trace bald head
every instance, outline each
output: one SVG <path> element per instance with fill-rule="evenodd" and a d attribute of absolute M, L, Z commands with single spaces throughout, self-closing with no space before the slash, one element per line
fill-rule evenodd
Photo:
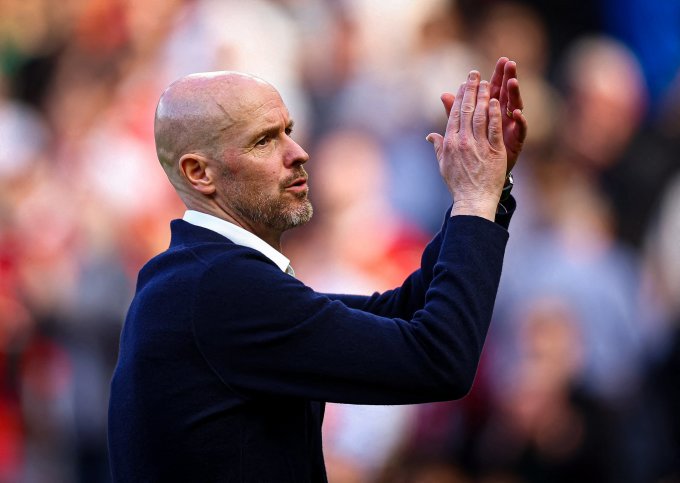
<path fill-rule="evenodd" d="M 210 158 L 217 157 L 222 143 L 231 130 L 246 120 L 241 115 L 250 98 L 263 90 L 276 91 L 270 84 L 256 77 L 238 72 L 221 71 L 208 73 L 193 74 L 177 80 L 164 91 L 157 106 L 154 125 L 154 132 L 157 155 L 171 182 L 177 189 L 180 178 L 177 163 L 184 154 L 193 153 Z"/>
<path fill-rule="evenodd" d="M 170 85 L 162 95 L 156 111 L 155 136 L 158 157 L 171 182 L 188 209 L 210 214 L 236 224 L 253 233 L 279 250 L 281 232 L 310 220 L 312 209 L 308 199 L 307 175 L 302 166 L 308 159 L 307 153 L 291 137 L 293 121 L 278 91 L 261 79 L 237 72 L 216 72 L 186 76 Z"/>

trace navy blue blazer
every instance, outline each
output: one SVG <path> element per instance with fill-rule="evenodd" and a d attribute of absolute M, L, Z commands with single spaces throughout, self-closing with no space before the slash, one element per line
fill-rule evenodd
<path fill-rule="evenodd" d="M 368 404 L 407 404 L 454 399 L 464 396 L 471 388 L 493 309 L 508 233 L 510 213 L 493 223 L 478 217 L 465 216 L 449 217 L 423 254 L 421 266 L 398 289 L 370 296 L 320 294 L 280 270 L 273 262 L 255 250 L 235 244 L 215 232 L 174 219 L 170 247 L 147 263 L 139 273 L 136 293 L 123 328 L 118 363 L 112 380 L 109 413 L 109 451 L 115 482 L 326 482 L 320 430 L 325 402 Z"/>

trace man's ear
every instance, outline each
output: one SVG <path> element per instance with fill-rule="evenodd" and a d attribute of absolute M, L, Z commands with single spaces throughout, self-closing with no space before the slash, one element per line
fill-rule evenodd
<path fill-rule="evenodd" d="M 181 175 L 186 179 L 190 186 L 197 190 L 204 195 L 212 195 L 216 190 L 213 180 L 213 170 L 209 168 L 207 158 L 195 153 L 189 153 L 183 155 L 179 160 L 178 164 Z"/>

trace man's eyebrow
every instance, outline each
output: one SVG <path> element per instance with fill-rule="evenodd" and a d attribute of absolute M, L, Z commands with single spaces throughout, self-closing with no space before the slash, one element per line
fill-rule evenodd
<path fill-rule="evenodd" d="M 264 126 L 259 129 L 253 134 L 253 139 L 258 138 L 263 135 L 273 134 L 279 131 L 280 124 L 275 123 L 265 126 Z M 294 124 L 294 120 L 289 120 L 285 127 L 285 131 L 292 130 Z"/>

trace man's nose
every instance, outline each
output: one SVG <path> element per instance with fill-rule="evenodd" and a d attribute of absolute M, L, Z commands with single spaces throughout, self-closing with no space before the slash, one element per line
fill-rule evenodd
<path fill-rule="evenodd" d="M 300 165 L 305 163 L 309 160 L 309 156 L 307 152 L 296 142 L 292 139 L 289 138 L 289 143 L 287 155 L 286 164 L 288 166 Z"/>

